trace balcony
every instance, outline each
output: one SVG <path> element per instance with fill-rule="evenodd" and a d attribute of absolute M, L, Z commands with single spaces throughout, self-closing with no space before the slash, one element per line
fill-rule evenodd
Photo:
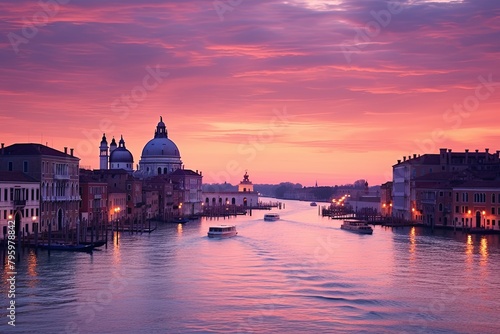
<path fill-rule="evenodd" d="M 54 177 L 54 179 L 59 180 L 70 180 L 70 176 L 69 174 L 67 175 L 59 174 L 55 174 Z"/>
<path fill-rule="evenodd" d="M 26 203 L 26 200 L 14 200 L 14 204 L 15 208 L 20 208 L 25 207 Z"/>

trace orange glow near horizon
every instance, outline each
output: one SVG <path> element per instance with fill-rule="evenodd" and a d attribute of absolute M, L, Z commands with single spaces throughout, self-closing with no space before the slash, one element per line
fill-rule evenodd
<path fill-rule="evenodd" d="M 82 167 L 99 168 L 99 143 L 104 132 L 109 140 L 123 137 L 134 158 L 134 166 L 139 163 L 143 147 L 153 136 L 159 117 L 163 116 L 170 137 L 178 146 L 185 168 L 202 171 L 205 183 L 238 183 L 246 169 L 254 183 L 277 183 L 287 181 L 307 186 L 345 184 L 364 178 L 373 186 L 392 179 L 392 166 L 405 155 L 438 153 L 441 146 L 458 151 L 491 148 L 500 140 L 496 126 L 500 121 L 500 90 L 494 69 L 500 68 L 496 38 L 500 25 L 494 11 L 485 10 L 481 4 L 452 1 L 431 2 L 418 0 L 406 7 L 404 16 L 394 14 L 390 24 L 361 46 L 356 41 L 356 31 L 373 19 L 366 14 L 379 9 L 371 2 L 334 1 L 327 6 L 317 1 L 271 1 L 237 6 L 222 23 L 210 4 L 146 2 L 118 5 L 104 2 L 78 2 L 65 5 L 25 43 L 13 46 L 7 37 L 1 44 L 0 90 L 2 135 L 1 142 L 7 146 L 19 142 L 41 143 L 62 151 L 64 147 L 74 148 Z M 5 4 L 2 14 L 3 32 L 23 35 L 23 17 L 31 18 L 41 8 L 29 2 Z M 359 50 L 345 53 L 345 46 Z M 302 17 L 300 24 L 292 18 Z"/>

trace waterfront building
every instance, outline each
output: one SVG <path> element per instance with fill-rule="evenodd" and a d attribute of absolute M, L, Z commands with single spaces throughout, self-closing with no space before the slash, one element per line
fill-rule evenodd
<path fill-rule="evenodd" d="M 26 234 L 33 233 L 39 220 L 40 188 L 40 182 L 27 174 L 17 171 L 0 171 L 0 230 L 2 234 L 2 239 L 6 239 L 7 233 L 8 221 L 15 221 L 16 236 L 23 232 Z"/>
<path fill-rule="evenodd" d="M 32 143 L 18 143 L 6 147 L 2 144 L 0 155 L 0 171 L 19 171 L 25 173 L 39 182 L 40 190 L 39 205 L 40 209 L 39 226 L 40 231 L 47 231 L 49 224 L 53 231 L 74 228 L 79 217 L 79 206 L 80 202 L 79 187 L 79 158 L 75 157 L 72 149 L 64 148 L 64 153 L 44 145 Z"/>
<path fill-rule="evenodd" d="M 243 177 L 243 178 L 238 187 L 238 191 L 224 191 L 204 192 L 203 195 L 204 203 L 202 204 L 206 207 L 211 207 L 228 205 L 245 207 L 250 206 L 257 206 L 259 202 L 259 197 L 257 192 L 253 190 L 253 185 L 249 178 L 247 171 Z M 252 191 L 247 190 L 252 188 Z"/>
<path fill-rule="evenodd" d="M 381 185 L 380 190 L 380 211 L 381 215 L 385 217 L 392 216 L 392 194 L 393 182 L 389 181 Z"/>
<path fill-rule="evenodd" d="M 102 223 L 106 224 L 108 221 L 108 184 L 99 180 L 99 178 L 95 175 L 87 173 L 80 174 L 80 195 L 82 200 L 80 207 L 80 222 L 86 224 L 97 224 Z"/>
<path fill-rule="evenodd" d="M 452 149 L 441 148 L 439 154 L 425 154 L 421 156 L 414 154 L 413 156 L 403 157 L 403 160 L 398 160 L 397 164 L 393 165 L 393 191 L 392 189 L 393 200 L 392 215 L 396 217 L 408 220 L 412 220 L 416 206 L 416 196 L 415 189 L 412 185 L 412 181 L 421 176 L 432 173 L 445 172 L 455 172 L 462 171 L 467 169 L 473 171 L 498 171 L 500 167 L 499 151 L 493 154 L 489 153 L 489 148 L 482 152 L 476 150 L 474 154 L 468 150 L 464 152 L 452 152 Z"/>
<path fill-rule="evenodd" d="M 469 228 L 480 228 L 500 230 L 500 180 L 470 180 L 454 187 L 452 191 L 453 226 Z"/>
<path fill-rule="evenodd" d="M 178 203 L 177 198 L 174 204 L 174 191 L 172 181 L 165 175 L 157 175 L 143 180 L 143 195 L 145 199 L 147 215 L 151 218 L 155 217 L 163 221 L 168 221 L 172 219 L 174 215 L 174 205 L 176 208 L 176 213 L 178 213 Z M 157 209 L 156 209 L 155 201 L 157 201 Z"/>
<path fill-rule="evenodd" d="M 173 183 L 174 198 L 177 192 L 178 211 L 180 216 L 191 215 L 202 212 L 202 174 L 191 170 L 183 169 L 178 169 L 168 175 L 168 177 Z"/>
<path fill-rule="evenodd" d="M 81 170 L 81 175 L 85 175 L 98 182 L 107 184 L 108 195 L 107 212 L 107 216 L 110 221 L 112 215 L 117 216 L 119 211 L 119 216 L 127 222 L 134 222 L 143 218 L 144 212 L 144 206 L 142 190 L 142 181 L 136 178 L 126 170 L 122 168 L 121 169 L 97 170 Z"/>

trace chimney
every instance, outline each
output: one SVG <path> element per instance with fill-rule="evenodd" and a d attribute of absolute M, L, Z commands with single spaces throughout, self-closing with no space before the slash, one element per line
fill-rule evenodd
<path fill-rule="evenodd" d="M 64 153 L 67 154 L 67 149 L 69 148 L 65 147 L 64 148 Z"/>
<path fill-rule="evenodd" d="M 403 159 L 403 161 L 406 161 L 406 156 L 404 156 Z"/>
<path fill-rule="evenodd" d="M 500 150 L 497 150 L 496 153 L 495 157 L 495 161 L 498 162 L 500 158 Z"/>
<path fill-rule="evenodd" d="M 401 160 L 399 159 L 397 161 L 399 165 L 401 162 Z"/>
<path fill-rule="evenodd" d="M 74 152 L 74 148 L 70 148 L 70 154 L 73 158 Z"/>
<path fill-rule="evenodd" d="M 417 154 L 413 154 L 413 157 L 414 159 L 417 158 Z"/>
<path fill-rule="evenodd" d="M 4 155 L 4 143 L 1 143 L 1 154 Z"/>
<path fill-rule="evenodd" d="M 469 153 L 469 149 L 465 149 L 465 164 L 468 164 Z"/>

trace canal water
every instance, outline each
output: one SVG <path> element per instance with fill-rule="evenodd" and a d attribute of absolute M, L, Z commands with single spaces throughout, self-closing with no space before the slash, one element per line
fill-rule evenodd
<path fill-rule="evenodd" d="M 310 207 L 308 202 L 284 201 L 285 208 L 278 211 L 282 219 L 274 222 L 263 222 L 263 215 L 269 211 L 253 211 L 251 216 L 213 220 L 203 219 L 182 225 L 162 225 L 151 234 L 122 234 L 105 248 L 88 254 L 24 250 L 16 269 L 16 327 L 7 325 L 7 267 L 5 260 L 2 274 L 0 303 L 2 311 L 0 333 L 312 333 L 500 333 L 500 236 L 479 236 L 440 230 L 432 231 L 419 228 L 392 228 L 375 227 L 373 235 L 359 235 L 339 229 L 341 222 L 318 216 L 318 207 Z M 208 239 L 206 235 L 209 225 L 235 224 L 239 233 L 237 237 L 221 240 Z"/>

